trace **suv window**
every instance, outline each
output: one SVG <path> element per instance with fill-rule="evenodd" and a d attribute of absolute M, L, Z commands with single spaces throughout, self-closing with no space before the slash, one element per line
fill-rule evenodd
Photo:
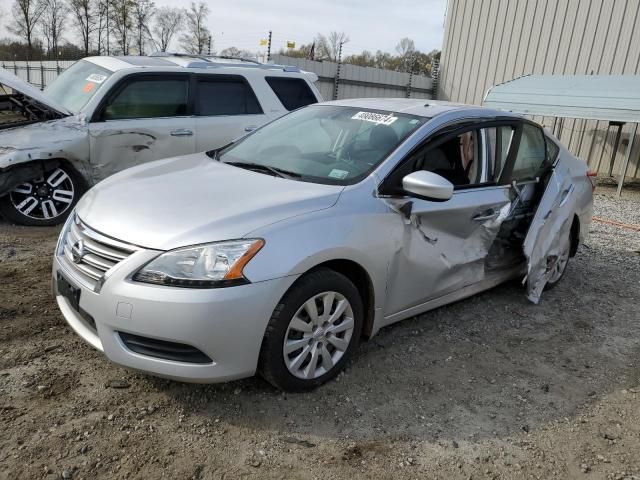
<path fill-rule="evenodd" d="M 171 79 L 161 78 L 132 79 L 106 106 L 103 116 L 103 120 L 128 119 L 182 116 L 187 114 L 188 106 L 188 88 L 189 84 L 188 77 L 176 78 Z"/>
<path fill-rule="evenodd" d="M 263 112 L 253 91 L 248 83 L 244 78 L 240 77 L 225 75 L 226 76 L 198 78 L 198 93 L 196 102 L 198 115 L 203 116 L 232 115 L 240 115 L 261 114 Z"/>
<path fill-rule="evenodd" d="M 512 172 L 511 179 L 518 181 L 531 180 L 539 176 L 545 164 L 547 156 L 547 147 L 544 135 L 541 129 L 530 124 L 524 124 L 518 150 Z"/>
<path fill-rule="evenodd" d="M 290 111 L 310 104 L 317 103 L 317 99 L 304 79 L 299 78 L 265 77 L 265 79 L 285 108 Z"/>

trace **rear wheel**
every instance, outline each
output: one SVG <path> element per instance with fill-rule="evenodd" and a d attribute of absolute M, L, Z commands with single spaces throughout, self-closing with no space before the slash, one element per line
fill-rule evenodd
<path fill-rule="evenodd" d="M 39 178 L 35 178 L 16 187 L 6 195 L 0 199 L 0 212 L 8 220 L 18 224 L 34 226 L 48 226 L 60 224 L 64 221 L 86 189 L 84 180 L 76 170 L 66 165 L 61 165 L 46 172 Z"/>
<path fill-rule="evenodd" d="M 573 232 L 567 238 L 565 243 L 560 251 L 560 253 L 551 267 L 551 274 L 545 286 L 545 290 L 550 290 L 556 286 L 564 276 L 570 257 Z"/>
<path fill-rule="evenodd" d="M 338 273 L 328 269 L 319 269 L 304 276 L 290 289 L 274 311 L 266 331 L 260 354 L 260 370 L 263 377 L 279 389 L 290 391 L 303 391 L 317 386 L 336 376 L 344 367 L 346 363 L 358 346 L 362 326 L 363 310 L 362 302 L 357 289 L 349 279 Z"/>

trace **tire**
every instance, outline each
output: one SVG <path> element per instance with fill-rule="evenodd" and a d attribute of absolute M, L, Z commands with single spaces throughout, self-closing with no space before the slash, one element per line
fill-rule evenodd
<path fill-rule="evenodd" d="M 573 232 L 568 236 L 566 244 L 553 267 L 554 271 L 549 279 L 546 284 L 544 290 L 550 290 L 557 286 L 560 282 L 564 276 L 571 254 L 571 246 L 573 243 Z"/>
<path fill-rule="evenodd" d="M 338 375 L 359 345 L 364 313 L 362 300 L 356 287 L 347 277 L 332 270 L 321 268 L 306 274 L 293 285 L 276 307 L 267 326 L 261 349 L 259 363 L 259 372 L 266 380 L 279 389 L 292 392 L 309 390 L 322 384 Z M 315 322 L 309 312 L 313 312 L 314 306 L 317 314 Z M 325 315 L 325 300 L 329 306 L 329 315 Z M 285 341 L 287 345 L 288 353 L 285 353 Z M 341 312 L 336 316 L 340 307 Z"/>
<path fill-rule="evenodd" d="M 22 225 L 33 226 L 51 226 L 63 223 L 86 190 L 86 183 L 81 175 L 73 168 L 65 164 L 61 164 L 45 172 L 43 176 L 21 184 L 0 199 L 0 213 L 10 222 Z"/>

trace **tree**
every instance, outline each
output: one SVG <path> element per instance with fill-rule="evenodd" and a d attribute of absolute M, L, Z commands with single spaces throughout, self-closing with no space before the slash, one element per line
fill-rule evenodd
<path fill-rule="evenodd" d="M 43 0 L 43 13 L 40 19 L 40 28 L 47 42 L 47 50 L 49 57 L 53 51 L 54 59 L 58 54 L 58 46 L 64 25 L 67 20 L 68 9 L 63 0 Z"/>
<path fill-rule="evenodd" d="M 351 55 L 344 58 L 344 63 L 350 64 L 367 67 L 375 67 L 375 58 L 373 54 L 369 51 L 365 50 L 359 54 Z"/>
<path fill-rule="evenodd" d="M 244 58 L 248 59 L 257 58 L 257 54 L 248 50 L 242 50 L 236 47 L 232 46 L 222 50 L 220 53 L 221 56 L 233 57 L 240 58 Z"/>
<path fill-rule="evenodd" d="M 162 7 L 157 9 L 155 16 L 155 20 L 152 32 L 152 39 L 157 48 L 163 52 L 167 51 L 176 32 L 183 25 L 184 15 L 183 9 L 178 8 Z"/>
<path fill-rule="evenodd" d="M 211 35 L 206 25 L 207 18 L 210 12 L 208 7 L 203 1 L 198 4 L 192 1 L 190 7 L 185 12 L 185 25 L 187 32 L 180 37 L 180 41 L 181 45 L 187 53 L 196 54 L 203 54 L 208 44 Z"/>
<path fill-rule="evenodd" d="M 109 23 L 109 0 L 92 0 L 98 2 L 95 9 L 96 13 L 95 16 L 96 20 L 95 22 L 96 44 L 96 55 L 101 55 L 103 51 L 109 52 L 109 39 L 108 35 Z"/>
<path fill-rule="evenodd" d="M 73 20 L 72 18 L 73 23 L 80 35 L 79 36 L 81 40 L 85 57 L 90 54 L 91 43 L 92 37 L 97 27 L 97 23 L 96 21 L 98 5 L 92 0 L 70 0 L 69 5 Z"/>
<path fill-rule="evenodd" d="M 8 31 L 25 40 L 27 44 L 27 60 L 31 60 L 32 56 L 36 29 L 44 10 L 44 3 L 40 0 L 15 0 L 12 7 L 13 21 L 7 26 Z"/>
<path fill-rule="evenodd" d="M 415 43 L 411 38 L 406 37 L 401 39 L 395 48 L 396 51 L 400 57 L 405 57 L 416 50 L 415 47 Z"/>
<path fill-rule="evenodd" d="M 128 55 L 131 41 L 131 36 L 134 19 L 134 14 L 135 4 L 134 0 L 110 0 L 108 5 L 109 11 L 108 18 L 110 25 L 110 30 L 114 37 L 119 50 L 122 55 Z"/>
<path fill-rule="evenodd" d="M 327 36 L 318 33 L 314 40 L 315 44 L 316 59 L 326 59 L 334 62 L 338 60 L 340 46 L 345 43 L 349 42 L 349 36 L 344 32 L 331 31 Z"/>
<path fill-rule="evenodd" d="M 144 47 L 146 43 L 151 40 L 151 36 L 148 25 L 155 12 L 155 5 L 153 1 L 149 0 L 136 0 L 134 4 L 133 14 L 136 37 L 136 43 L 139 55 L 144 55 Z"/>

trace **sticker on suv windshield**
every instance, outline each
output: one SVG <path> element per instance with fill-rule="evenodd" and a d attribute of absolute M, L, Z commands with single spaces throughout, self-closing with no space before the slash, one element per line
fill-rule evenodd
<path fill-rule="evenodd" d="M 107 76 L 106 75 L 94 74 L 90 74 L 86 79 L 86 81 L 95 83 L 100 84 L 106 80 Z"/>
<path fill-rule="evenodd" d="M 341 179 L 343 179 L 347 177 L 349 173 L 348 171 L 337 169 L 332 169 L 329 174 L 328 176 L 332 178 Z"/>
<path fill-rule="evenodd" d="M 393 116 L 393 114 L 384 114 L 372 112 L 361 111 L 354 115 L 351 119 L 360 120 L 375 123 L 377 124 L 390 125 L 395 122 L 398 118 Z"/>

